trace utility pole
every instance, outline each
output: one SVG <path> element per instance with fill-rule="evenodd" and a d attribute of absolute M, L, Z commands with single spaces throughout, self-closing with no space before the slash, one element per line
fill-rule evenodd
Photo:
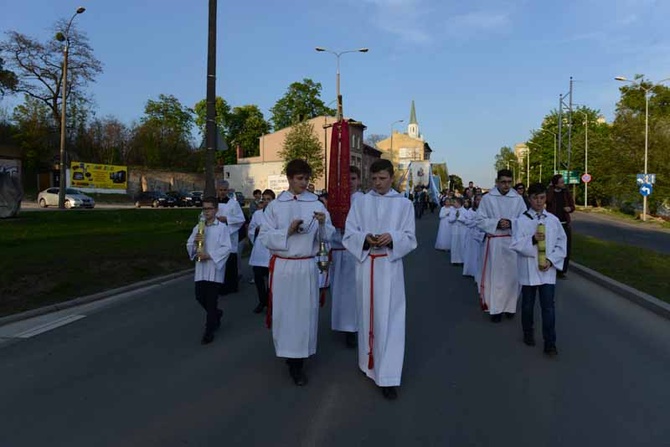
<path fill-rule="evenodd" d="M 216 47 L 217 25 L 217 0 L 209 0 L 208 33 L 207 62 L 207 81 L 206 104 L 206 126 L 205 130 L 206 138 L 205 188 L 204 193 L 205 197 L 215 196 L 214 158 L 217 147 L 216 99 Z"/>

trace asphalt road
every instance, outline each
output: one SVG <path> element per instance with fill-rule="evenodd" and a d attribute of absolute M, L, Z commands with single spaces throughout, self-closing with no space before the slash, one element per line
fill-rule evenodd
<path fill-rule="evenodd" d="M 321 313 L 318 354 L 306 364 L 310 382 L 304 389 L 293 386 L 283 361 L 274 357 L 270 332 L 263 327 L 263 318 L 250 312 L 255 305 L 254 287 L 245 283 L 242 292 L 223 300 L 224 325 L 213 345 L 200 346 L 202 315 L 193 298 L 191 279 L 180 279 L 124 299 L 64 312 L 79 320 L 32 337 L 27 330 L 50 319 L 63 322 L 64 313 L 17 327 L 0 328 L 0 421 L 0 447 L 207 446 L 561 446 L 656 447 L 669 445 L 670 385 L 670 322 L 574 275 L 559 284 L 557 299 L 558 358 L 545 358 L 540 344 L 532 349 L 522 344 L 519 318 L 494 325 L 479 311 L 474 285 L 432 247 L 438 219 L 430 215 L 418 222 L 420 247 L 406 261 L 408 301 L 407 343 L 403 383 L 397 401 L 388 401 L 357 368 L 355 353 L 345 347 L 341 335 L 329 331 L 329 308 Z"/>
<path fill-rule="evenodd" d="M 670 230 L 640 224 L 600 215 L 596 213 L 589 213 L 577 212 L 573 214 L 572 228 L 574 232 L 613 242 L 635 246 L 668 254 L 670 254 Z"/>

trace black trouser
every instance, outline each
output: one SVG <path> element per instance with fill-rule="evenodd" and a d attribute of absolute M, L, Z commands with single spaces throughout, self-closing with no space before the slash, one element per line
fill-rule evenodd
<path fill-rule="evenodd" d="M 269 277 L 269 268 L 260 266 L 253 266 L 254 280 L 257 290 L 260 305 L 261 304 L 267 306 L 268 302 L 268 286 L 267 282 Z"/>
<path fill-rule="evenodd" d="M 206 332 L 212 332 L 216 327 L 219 319 L 218 298 L 218 294 L 220 283 L 209 281 L 195 281 L 195 295 L 196 299 L 206 312 Z"/>
<path fill-rule="evenodd" d="M 219 294 L 223 295 L 238 292 L 238 285 L 239 281 L 238 272 L 237 253 L 230 253 L 225 266 L 225 271 L 224 284 L 221 285 Z"/>
<path fill-rule="evenodd" d="M 562 226 L 566 234 L 567 238 L 566 256 L 564 260 L 564 264 L 563 266 L 562 273 L 567 273 L 570 259 L 571 251 L 571 244 L 572 240 L 571 229 L 570 223 L 561 223 Z"/>

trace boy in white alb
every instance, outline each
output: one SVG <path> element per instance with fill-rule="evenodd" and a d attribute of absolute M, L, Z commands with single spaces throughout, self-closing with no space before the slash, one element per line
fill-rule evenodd
<path fill-rule="evenodd" d="M 239 242 L 239 232 L 246 220 L 240 205 L 237 200 L 228 196 L 229 190 L 229 183 L 225 180 L 219 180 L 217 187 L 218 202 L 217 220 L 227 225 L 231 241 L 231 253 L 223 268 L 225 281 L 219 292 L 222 295 L 237 292 L 239 283 L 238 268 L 238 259 L 237 255 Z"/>
<path fill-rule="evenodd" d="M 196 225 L 187 241 L 187 251 L 191 260 L 196 260 L 195 273 L 195 298 L 206 311 L 206 320 L 205 331 L 202 337 L 201 344 L 210 344 L 214 338 L 214 333 L 220 326 L 222 312 L 218 307 L 218 297 L 219 287 L 224 283 L 224 276 L 223 269 L 231 251 L 230 235 L 227 226 L 216 219 L 216 215 L 218 203 L 217 199 L 213 197 L 203 199 L 202 211 L 205 222 L 205 228 L 204 235 L 198 233 L 198 225 Z M 198 254 L 197 243 L 203 241 L 203 250 Z"/>
<path fill-rule="evenodd" d="M 253 246 L 249 260 L 249 264 L 252 268 L 254 275 L 254 282 L 256 286 L 259 300 L 258 305 L 254 308 L 254 313 L 260 314 L 267 306 L 268 298 L 268 288 L 269 272 L 270 252 L 262 243 L 258 238 L 259 231 L 265 223 L 265 208 L 275 197 L 273 190 L 267 189 L 261 193 L 259 199 L 256 203 L 256 210 L 253 214 L 248 229 L 248 237 Z"/>
<path fill-rule="evenodd" d="M 312 170 L 306 161 L 298 159 L 289 162 L 285 168 L 290 190 L 281 193 L 265 210 L 265 223 L 262 227 L 258 238 L 271 252 L 269 280 L 268 325 L 271 326 L 276 355 L 287 359 L 290 375 L 296 385 L 303 386 L 308 382 L 303 368 L 304 359 L 316 353 L 319 303 L 318 270 L 315 259 L 319 246 L 319 236 L 325 240 L 331 239 L 335 229 L 332 225 L 327 210 L 315 194 L 306 190 Z"/>
<path fill-rule="evenodd" d="M 342 246 L 342 234 L 337 230 L 332 241 L 331 290 L 332 303 L 331 316 L 331 330 L 345 332 L 345 344 L 351 348 L 355 348 L 357 344 L 358 318 L 356 294 L 352 286 L 356 279 L 356 258 Z M 351 203 L 364 194 L 358 190 L 360 185 L 361 173 L 357 167 L 350 166 L 350 181 Z"/>
<path fill-rule="evenodd" d="M 371 164 L 373 189 L 353 202 L 346 221 L 343 245 L 358 261 L 356 272 L 356 287 L 358 306 L 358 356 L 360 369 L 380 387 L 385 398 L 397 399 L 397 388 L 400 384 L 404 359 L 406 302 L 404 276 L 402 259 L 417 247 L 413 203 L 392 189 L 393 165 L 389 160 L 380 159 Z"/>
<path fill-rule="evenodd" d="M 544 341 L 544 353 L 551 356 L 557 355 L 555 325 L 555 309 L 554 300 L 557 269 L 561 271 L 567 251 L 567 237 L 558 218 L 545 210 L 546 189 L 540 182 L 529 186 L 528 192 L 530 208 L 517 219 L 513 225 L 513 236 L 510 248 L 518 253 L 519 282 L 522 286 L 522 325 L 525 345 L 535 346 L 533 323 L 535 296 L 539 294 L 542 318 L 542 330 Z M 542 254 L 542 262 L 537 258 Z M 543 224 L 543 231 L 538 228 Z"/>

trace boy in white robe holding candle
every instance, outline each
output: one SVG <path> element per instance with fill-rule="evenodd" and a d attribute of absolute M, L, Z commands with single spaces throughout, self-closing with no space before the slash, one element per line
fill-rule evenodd
<path fill-rule="evenodd" d="M 223 268 L 231 252 L 230 236 L 227 225 L 219 222 L 216 218 L 218 200 L 213 197 L 203 199 L 202 211 L 204 219 L 204 234 L 200 234 L 199 225 L 196 225 L 187 241 L 186 247 L 191 260 L 196 260 L 195 271 L 195 293 L 196 299 L 206 312 L 206 320 L 205 331 L 201 340 L 201 344 L 210 344 L 214 338 L 214 333 L 220 326 L 222 312 L 218 307 L 218 295 L 219 287 L 224 283 L 224 275 Z M 197 246 L 199 242 L 203 242 L 202 247 L 199 251 Z"/>
<path fill-rule="evenodd" d="M 404 275 L 402 258 L 416 248 L 414 209 L 410 201 L 391 188 L 393 179 L 393 164 L 388 160 L 381 159 L 374 162 L 371 166 L 373 189 L 363 196 L 354 201 L 347 217 L 343 245 L 358 261 L 356 273 L 356 289 L 359 308 L 358 341 L 358 357 L 360 369 L 380 387 L 385 398 L 392 399 L 397 398 L 397 388 L 400 384 L 404 357 L 405 335 L 405 314 L 406 309 Z"/>
<path fill-rule="evenodd" d="M 513 223 L 513 236 L 510 248 L 519 254 L 518 261 L 519 281 L 522 286 L 522 323 L 524 344 L 534 347 L 535 343 L 533 324 L 535 297 L 539 294 L 542 318 L 542 330 L 544 342 L 544 353 L 550 356 L 557 356 L 555 325 L 555 310 L 554 299 L 557 270 L 561 271 L 567 252 L 567 236 L 558 218 L 545 210 L 546 196 L 546 189 L 540 182 L 530 186 L 528 190 L 530 208 Z"/>
<path fill-rule="evenodd" d="M 271 326 L 276 355 L 287 359 L 290 375 L 296 385 L 303 386 L 308 382 L 304 371 L 304 359 L 316 353 L 319 304 L 318 269 L 315 258 L 319 248 L 319 236 L 325 240 L 331 239 L 335 229 L 332 225 L 327 211 L 316 195 L 306 190 L 312 170 L 306 161 L 298 159 L 289 162 L 285 168 L 290 190 L 281 193 L 265 210 L 265 224 L 261 228 L 259 239 L 271 252 L 267 324 Z"/>

